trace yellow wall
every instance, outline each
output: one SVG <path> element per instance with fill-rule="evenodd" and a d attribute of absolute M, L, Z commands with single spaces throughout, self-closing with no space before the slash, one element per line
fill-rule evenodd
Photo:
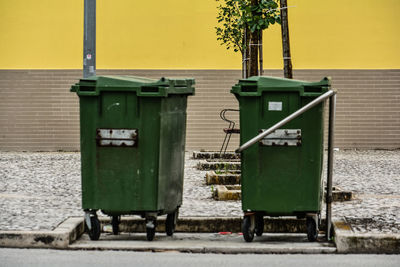
<path fill-rule="evenodd" d="M 66 1 L 58 0 L 0 0 L 0 68 L 4 69 L 57 68 L 82 68 L 83 20 L 83 0 L 77 0 Z"/>
<path fill-rule="evenodd" d="M 240 55 L 227 50 L 216 41 L 215 31 L 217 3 L 213 0 L 97 0 L 97 68 L 102 69 L 122 68 L 137 69 L 240 69 Z M 400 0 L 288 0 L 289 10 L 289 23 L 293 62 L 294 68 L 352 68 L 359 69 L 400 68 Z M 0 0 L 0 69 L 73 69 L 82 68 L 83 23 L 83 0 Z M 279 25 L 264 32 L 264 68 L 281 68 L 282 57 Z"/>

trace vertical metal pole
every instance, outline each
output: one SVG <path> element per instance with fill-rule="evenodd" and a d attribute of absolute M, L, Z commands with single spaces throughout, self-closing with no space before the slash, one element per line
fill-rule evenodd
<path fill-rule="evenodd" d="M 85 78 L 91 76 L 96 75 L 96 0 L 84 0 L 84 37 L 83 60 L 83 77 Z"/>
<path fill-rule="evenodd" d="M 332 188 L 333 168 L 333 164 L 334 150 L 333 152 L 334 144 L 334 125 L 335 121 L 336 103 L 336 93 L 330 97 L 329 112 L 329 122 L 328 145 L 328 155 L 327 178 L 327 183 L 326 206 L 326 237 L 328 241 L 331 237 L 330 233 L 331 231 L 331 225 L 332 209 L 331 205 L 332 201 Z"/>

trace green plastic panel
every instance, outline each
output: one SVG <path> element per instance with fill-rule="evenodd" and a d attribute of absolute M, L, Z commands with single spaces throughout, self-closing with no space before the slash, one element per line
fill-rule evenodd
<path fill-rule="evenodd" d="M 287 124 L 280 129 L 293 129 L 301 130 L 301 138 L 298 146 L 280 146 L 255 144 L 242 152 L 241 158 L 242 206 L 243 211 L 259 211 L 274 216 L 280 216 L 302 214 L 310 212 L 319 212 L 321 208 L 321 178 L 323 159 L 323 130 L 324 103 L 316 106 Z M 328 90 L 330 86 L 330 80 L 326 78 L 317 83 L 313 83 L 269 77 L 253 77 L 246 80 L 242 80 L 232 88 L 231 92 L 235 95 L 239 102 L 240 112 L 240 143 L 243 144 L 260 133 L 261 129 L 267 129 L 305 105 Z"/>
<path fill-rule="evenodd" d="M 174 80 L 170 79 L 152 80 L 143 78 L 98 76 L 82 80 L 70 89 L 80 96 L 81 159 L 82 169 L 82 209 L 102 210 L 108 215 L 133 214 L 140 214 L 144 212 L 156 212 L 160 214 L 171 213 L 181 205 L 182 199 L 185 143 L 187 96 L 194 93 L 194 79 Z M 134 131 L 137 135 L 133 146 L 125 140 L 128 136 L 114 137 L 115 133 L 123 131 L 130 133 Z M 99 136 L 99 128 L 103 131 L 110 129 L 110 134 L 106 136 Z M 110 136 L 121 140 L 113 141 L 107 140 Z M 99 140 L 108 141 L 107 146 Z M 157 88 L 153 91 L 144 87 Z"/>

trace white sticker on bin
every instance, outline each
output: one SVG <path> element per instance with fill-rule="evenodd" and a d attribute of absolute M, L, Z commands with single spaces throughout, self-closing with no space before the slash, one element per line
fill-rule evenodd
<path fill-rule="evenodd" d="M 268 102 L 268 110 L 271 111 L 282 111 L 282 102 Z"/>

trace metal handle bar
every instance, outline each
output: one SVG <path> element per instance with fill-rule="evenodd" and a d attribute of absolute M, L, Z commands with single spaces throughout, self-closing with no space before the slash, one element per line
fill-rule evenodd
<path fill-rule="evenodd" d="M 237 109 L 225 109 L 221 110 L 220 114 L 220 118 L 225 121 L 229 123 L 231 123 L 235 124 L 235 122 L 226 118 L 225 113 L 228 111 L 232 111 L 239 112 L 239 110 Z"/>
<path fill-rule="evenodd" d="M 325 93 L 298 110 L 277 123 L 265 131 L 264 131 L 250 140 L 248 141 L 237 149 L 234 151 L 237 153 L 241 152 L 257 142 L 265 137 L 292 120 L 305 112 L 320 103 L 324 101 L 328 98 L 337 93 L 331 90 L 330 90 Z"/>

